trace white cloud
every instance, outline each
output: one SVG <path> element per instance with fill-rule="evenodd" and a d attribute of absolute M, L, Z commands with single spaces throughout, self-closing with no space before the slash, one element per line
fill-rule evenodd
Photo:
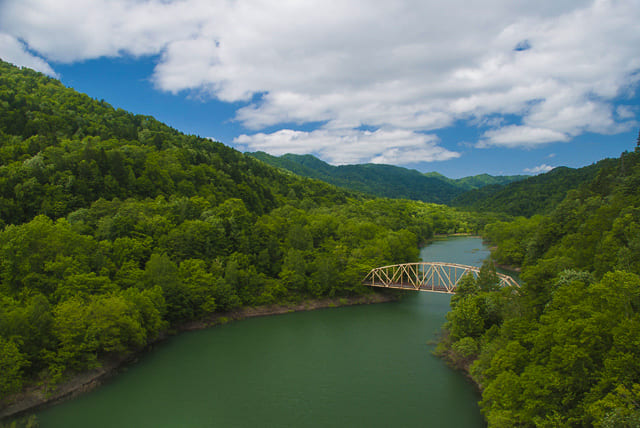
<path fill-rule="evenodd" d="M 171 42 L 202 35 L 199 31 L 204 21 L 211 12 L 206 6 L 208 2 L 201 0 L 174 1 L 152 0 L 90 0 L 86 1 L 68 0 L 5 0 L 0 7 L 0 26 L 7 32 L 27 42 L 31 48 L 52 61 L 70 62 L 105 56 L 118 56 L 124 53 L 136 56 L 158 54 Z"/>
<path fill-rule="evenodd" d="M 619 118 L 624 120 L 625 119 L 631 119 L 635 117 L 635 112 L 633 107 L 624 105 L 621 105 L 616 108 L 616 113 Z"/>
<path fill-rule="evenodd" d="M 439 139 L 435 136 L 404 130 L 383 130 L 369 131 L 350 129 L 330 129 L 323 128 L 309 132 L 284 129 L 270 134 L 260 133 L 249 135 L 242 135 L 236 138 L 234 142 L 249 151 L 263 151 L 276 155 L 281 155 L 286 153 L 303 154 L 312 152 L 331 163 L 337 165 L 369 162 L 374 163 L 399 164 L 440 161 L 460 157 L 459 153 L 447 150 L 437 145 Z"/>
<path fill-rule="evenodd" d="M 569 140 L 569 136 L 563 133 L 544 128 L 535 128 L 526 126 L 510 125 L 498 129 L 485 132 L 482 139 L 475 146 L 479 148 L 484 148 L 492 146 L 512 147 L 532 147 L 553 142 L 561 142 Z"/>
<path fill-rule="evenodd" d="M 535 175 L 548 172 L 554 169 L 554 167 L 544 164 L 531 168 L 527 168 L 523 170 L 525 171 L 523 172 Z"/>
<path fill-rule="evenodd" d="M 41 72 L 53 77 L 57 77 L 57 75 L 47 62 L 40 58 L 28 52 L 25 46 L 13 37 L 7 34 L 0 33 L 0 59 L 21 66 L 25 66 Z"/>
<path fill-rule="evenodd" d="M 640 4 L 636 1 L 543 0 L 525 3 L 505 0 L 435 2 L 420 0 L 304 0 L 293 2 L 261 0 L 99 0 L 80 2 L 74 0 L 5 0 L 0 6 L 0 28 L 12 37 L 26 42 L 30 50 L 51 61 L 73 62 L 102 56 L 135 55 L 160 55 L 152 78 L 159 89 L 172 92 L 194 92 L 229 102 L 242 101 L 249 104 L 237 111 L 237 120 L 255 131 L 285 123 L 326 122 L 325 131 L 348 142 L 360 126 L 415 134 L 440 129 L 462 121 L 474 126 L 492 126 L 477 146 L 529 147 L 556 141 L 567 141 L 585 132 L 610 134 L 629 129 L 638 113 L 615 105 L 616 98 L 638 85 L 640 64 L 637 48 L 640 44 Z M 520 118 L 521 126 L 510 125 L 509 114 Z M 378 159 L 381 152 L 372 150 L 363 159 Z"/>

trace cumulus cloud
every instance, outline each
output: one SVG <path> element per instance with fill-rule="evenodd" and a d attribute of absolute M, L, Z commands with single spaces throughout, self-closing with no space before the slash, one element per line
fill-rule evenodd
<path fill-rule="evenodd" d="M 270 134 L 260 133 L 249 135 L 241 135 L 233 141 L 251 151 L 264 151 L 278 156 L 286 153 L 303 154 L 312 152 L 331 163 L 336 165 L 368 162 L 375 163 L 402 164 L 448 160 L 460 156 L 460 154 L 440 147 L 436 136 L 404 130 L 380 130 L 372 131 L 349 129 L 327 129 L 323 128 L 309 132 L 284 129 Z"/>
<path fill-rule="evenodd" d="M 548 172 L 554 169 L 554 167 L 544 164 L 531 168 L 527 168 L 523 170 L 525 171 L 523 172 L 535 175 Z"/>
<path fill-rule="evenodd" d="M 48 63 L 42 59 L 28 52 L 25 45 L 8 34 L 0 33 L 0 59 L 18 65 L 28 67 L 46 74 L 53 77 L 58 77 L 58 76 Z"/>
<path fill-rule="evenodd" d="M 634 110 L 631 106 L 621 105 L 616 108 L 616 113 L 619 118 L 624 120 L 627 119 L 631 119 L 635 117 L 635 112 Z"/>
<path fill-rule="evenodd" d="M 567 141 L 585 132 L 613 134 L 635 125 L 635 111 L 617 107 L 615 101 L 638 84 L 640 64 L 637 48 L 640 44 L 640 7 L 639 2 L 598 0 L 588 2 L 547 0 L 526 3 L 503 0 L 438 2 L 419 0 L 308 0 L 293 2 L 258 0 L 96 0 L 81 3 L 74 0 L 5 0 L 0 7 L 0 28 L 15 39 L 23 40 L 30 50 L 51 61 L 71 62 L 104 56 L 135 55 L 158 55 L 159 59 L 152 78 L 158 89 L 175 93 L 186 91 L 230 102 L 243 102 L 235 119 L 256 132 L 272 126 L 318 122 L 327 123 L 313 138 L 325 133 L 348 142 L 363 127 L 418 136 L 461 122 L 481 127 L 484 134 L 477 146 L 530 147 L 557 141 Z M 380 159 L 382 151 L 373 149 L 363 159 Z M 242 137 L 266 142 L 265 133 Z M 430 158 L 427 153 L 416 152 L 416 157 Z M 389 151 L 383 159 L 396 159 Z M 281 137 L 291 131 L 272 134 Z M 513 125 L 514 114 L 520 121 Z"/>
<path fill-rule="evenodd" d="M 50 60 L 62 62 L 71 62 L 106 56 L 118 56 L 124 53 L 135 56 L 159 54 L 170 42 L 199 36 L 200 25 L 209 13 L 206 1 L 118 0 L 93 0 L 80 2 L 76 0 L 4 0 L 0 6 L 0 25 L 6 32 L 27 42 L 30 48 L 38 52 Z M 199 15 L 201 9 L 205 14 Z"/>
<path fill-rule="evenodd" d="M 485 132 L 482 139 L 475 147 L 484 148 L 492 146 L 513 147 L 523 146 L 532 147 L 538 145 L 554 142 L 559 142 L 568 141 L 569 135 L 546 128 L 537 128 L 525 126 L 512 125 Z"/>

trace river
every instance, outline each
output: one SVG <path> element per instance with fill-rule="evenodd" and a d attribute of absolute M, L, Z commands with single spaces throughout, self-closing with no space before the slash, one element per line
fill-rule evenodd
<path fill-rule="evenodd" d="M 478 394 L 466 379 L 432 355 L 433 343 L 449 308 L 450 295 L 416 291 L 393 303 L 337 308 L 244 320 L 205 330 L 180 334 L 161 344 L 125 371 L 91 393 L 39 412 L 38 417 L 41 427 L 346 427 L 483 427 L 484 423 L 477 405 Z M 479 238 L 457 237 L 432 243 L 421 250 L 421 257 L 426 261 L 445 261 L 479 266 L 489 253 Z"/>

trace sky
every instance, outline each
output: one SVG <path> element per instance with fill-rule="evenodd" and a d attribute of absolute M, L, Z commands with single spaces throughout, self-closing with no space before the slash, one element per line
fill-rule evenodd
<path fill-rule="evenodd" d="M 274 155 L 310 153 L 331 164 L 384 163 L 440 173 L 455 178 L 484 173 L 495 175 L 538 174 L 558 166 L 581 167 L 635 148 L 640 124 L 640 0 L 545 0 L 529 1 L 499 0 L 175 0 L 0 0 L 0 59 L 54 76 L 67 86 L 134 113 L 150 115 L 183 132 L 212 138 L 243 151 L 264 151 Z"/>

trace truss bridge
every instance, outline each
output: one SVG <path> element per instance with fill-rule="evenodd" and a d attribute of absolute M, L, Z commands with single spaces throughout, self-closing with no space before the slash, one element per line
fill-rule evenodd
<path fill-rule="evenodd" d="M 458 283 L 465 275 L 470 274 L 477 278 L 480 271 L 479 267 L 439 262 L 420 262 L 385 266 L 372 269 L 363 280 L 363 285 L 377 287 L 445 293 L 455 293 Z M 510 276 L 497 272 L 500 287 L 519 287 L 518 283 Z"/>

